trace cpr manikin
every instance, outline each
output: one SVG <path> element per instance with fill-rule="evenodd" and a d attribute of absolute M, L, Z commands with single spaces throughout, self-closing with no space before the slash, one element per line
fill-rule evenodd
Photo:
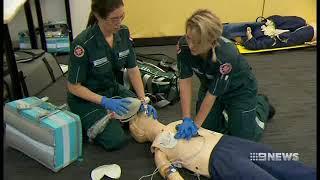
<path fill-rule="evenodd" d="M 177 125 L 182 123 L 182 121 L 176 121 L 166 125 L 163 124 L 142 112 L 137 113 L 141 103 L 140 99 L 129 98 L 132 103 L 127 114 L 120 117 L 113 117 L 123 122 L 129 121 L 129 127 L 131 134 L 136 141 L 140 143 L 147 142 L 152 142 L 151 149 L 155 156 L 155 163 L 162 177 L 171 180 L 178 180 L 183 179 L 175 167 L 182 167 L 188 169 L 196 174 L 208 177 L 212 179 L 241 179 L 266 180 L 273 179 L 294 180 L 302 179 L 307 180 L 316 179 L 316 173 L 315 169 L 307 166 L 295 160 L 287 161 L 263 161 L 255 162 L 249 158 L 250 154 L 259 152 L 272 153 L 273 151 L 271 148 L 263 144 L 241 138 L 225 135 L 204 129 L 200 127 L 197 132 L 197 135 L 188 140 L 175 138 Z M 105 167 L 98 167 L 98 170 L 93 173 L 100 177 L 102 175 L 106 175 L 111 178 L 110 172 L 116 173 L 117 177 L 120 176 L 121 171 L 113 165 Z M 96 131 L 100 130 L 101 126 L 96 126 Z"/>
<path fill-rule="evenodd" d="M 198 174 L 205 176 L 210 177 L 208 168 L 209 166 L 209 158 L 212 151 L 216 144 L 222 136 L 222 134 L 213 132 L 202 128 L 198 129 L 198 136 L 190 139 L 192 140 L 178 140 L 174 138 L 176 131 L 175 126 L 183 122 L 181 121 L 177 121 L 170 124 L 166 126 L 162 124 L 158 121 L 153 120 L 152 118 L 148 118 L 145 114 L 138 114 L 135 119 L 130 121 L 130 129 L 131 133 L 135 140 L 141 143 L 149 141 L 153 143 L 151 147 L 151 151 L 155 153 L 155 160 L 156 164 L 159 169 L 161 175 L 170 179 L 183 179 L 179 174 L 179 172 L 169 172 L 172 164 L 180 165 Z"/>
<path fill-rule="evenodd" d="M 302 179 L 307 180 L 316 179 L 316 173 L 315 169 L 307 166 L 295 160 L 287 161 L 262 161 L 256 162 L 250 159 L 250 153 L 259 152 L 272 153 L 273 151 L 270 147 L 263 144 L 241 138 L 225 135 L 204 129 L 200 127 L 197 136 L 193 137 L 189 140 L 181 139 L 175 139 L 176 129 L 176 125 L 181 124 L 181 120 L 165 125 L 147 116 L 143 113 L 139 113 L 129 122 L 131 134 L 137 142 L 152 142 L 151 149 L 155 156 L 155 163 L 162 177 L 171 180 L 178 180 L 183 179 L 175 167 L 183 167 L 193 172 L 197 175 L 207 176 L 211 179 L 244 179 L 263 180 L 276 179 L 295 180 Z"/>

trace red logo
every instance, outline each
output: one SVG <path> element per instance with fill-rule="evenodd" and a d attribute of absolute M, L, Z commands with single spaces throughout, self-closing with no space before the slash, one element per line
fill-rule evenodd
<path fill-rule="evenodd" d="M 79 45 L 77 45 L 74 50 L 74 55 L 77 57 L 82 57 L 84 55 L 84 51 L 83 47 L 82 47 Z"/>
<path fill-rule="evenodd" d="M 220 69 L 220 73 L 223 75 L 225 75 L 231 72 L 232 68 L 232 65 L 229 63 L 224 63 L 226 64 L 222 64 L 219 69 Z"/>

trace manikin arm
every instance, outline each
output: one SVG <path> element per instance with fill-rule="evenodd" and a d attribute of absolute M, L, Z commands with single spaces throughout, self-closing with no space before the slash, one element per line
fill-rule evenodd
<path fill-rule="evenodd" d="M 183 178 L 176 169 L 173 173 L 173 171 L 170 171 L 170 166 L 172 166 L 170 161 L 169 161 L 167 157 L 161 150 L 156 148 L 155 151 L 155 161 L 156 165 L 159 169 L 159 171 L 162 177 L 167 179 L 170 180 L 183 180 Z"/>

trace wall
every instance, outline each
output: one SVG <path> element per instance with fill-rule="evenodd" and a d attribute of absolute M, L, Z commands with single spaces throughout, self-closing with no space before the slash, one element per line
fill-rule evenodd
<path fill-rule="evenodd" d="M 123 23 L 129 26 L 133 38 L 150 37 L 173 36 L 184 34 L 183 29 L 185 19 L 196 9 L 205 7 L 212 10 L 221 17 L 222 21 L 227 22 L 252 21 L 261 14 L 262 6 L 262 0 L 245 0 L 241 1 L 233 0 L 226 1 L 212 0 L 196 0 L 198 1 L 190 0 L 146 0 L 124 0 L 125 4 L 126 17 Z M 76 0 L 70 0 L 70 8 L 72 20 L 73 32 L 74 37 L 80 33 L 85 28 L 90 10 L 91 0 L 84 0 L 80 3 Z M 240 16 L 233 10 L 229 8 L 231 3 L 233 7 L 239 7 L 245 4 L 249 4 L 243 9 L 246 9 L 242 15 Z M 226 16 L 221 16 L 222 13 Z"/>
<path fill-rule="evenodd" d="M 299 16 L 305 19 L 309 22 L 316 22 L 316 0 L 266 0 L 265 5 L 264 12 L 264 16 L 266 17 L 272 15 L 291 15 Z"/>
<path fill-rule="evenodd" d="M 44 22 L 53 21 L 53 22 L 58 21 L 65 21 L 66 23 L 66 12 L 65 7 L 64 0 L 40 0 L 42 12 Z"/>
<path fill-rule="evenodd" d="M 125 3 L 126 17 L 123 23 L 129 26 L 133 38 L 143 38 L 169 36 L 178 36 L 184 34 L 184 23 L 187 17 L 195 10 L 199 8 L 207 8 L 211 10 L 219 16 L 223 22 L 235 22 L 254 21 L 258 16 L 262 15 L 263 4 L 264 0 L 241 0 L 243 1 L 233 0 L 224 1 L 218 0 L 144 0 L 124 0 Z M 276 14 L 281 15 L 294 15 L 303 17 L 308 21 L 316 21 L 316 0 L 265 0 L 264 15 L 265 17 Z M 75 37 L 85 28 L 90 10 L 91 0 L 70 0 L 70 11 L 72 20 L 73 36 Z M 64 0 L 40 0 L 44 22 L 49 21 L 66 21 Z M 27 25 L 23 7 L 15 18 L 9 24 L 10 33 L 14 44 L 17 44 L 18 38 L 18 32 L 27 29 Z M 37 26 L 36 12 L 34 6 L 34 0 L 30 0 L 32 9 L 34 24 Z"/>
<path fill-rule="evenodd" d="M 70 4 L 70 12 L 72 21 L 73 37 L 75 38 L 81 31 L 85 29 L 90 11 L 91 0 L 81 0 L 81 3 L 79 3 L 79 0 L 69 0 Z"/>
<path fill-rule="evenodd" d="M 124 23 L 128 25 L 134 38 L 145 37 L 177 36 L 184 34 L 184 25 L 186 18 L 191 15 L 193 11 L 199 8 L 206 8 L 212 10 L 216 15 L 220 17 L 223 22 L 230 22 L 253 21 L 257 18 L 256 17 L 261 15 L 262 5 L 262 0 L 241 0 L 243 1 L 233 0 L 224 1 L 218 0 L 173 0 L 175 1 L 167 0 L 139 0 L 138 4 L 136 0 L 126 0 L 126 7 L 127 15 Z M 235 7 L 241 7 L 241 13 L 235 9 Z M 139 7 L 142 3 L 145 8 Z"/>
<path fill-rule="evenodd" d="M 263 16 L 267 16 L 276 14 L 283 15 L 294 15 L 303 17 L 308 21 L 316 21 L 316 0 L 280 0 L 241 0 L 243 1 L 233 0 L 224 1 L 218 0 L 160 0 L 124 0 L 125 3 L 126 17 L 123 23 L 129 26 L 133 38 L 143 38 L 169 36 L 178 36 L 184 34 L 184 23 L 187 17 L 190 16 L 193 11 L 199 8 L 207 8 L 211 10 L 219 16 L 223 22 L 237 22 L 254 21 L 257 17 L 262 15 L 264 1 L 265 3 Z M 90 9 L 90 0 L 83 0 L 81 4 L 76 0 L 70 0 L 72 19 L 74 37 L 80 33 L 85 27 Z"/>

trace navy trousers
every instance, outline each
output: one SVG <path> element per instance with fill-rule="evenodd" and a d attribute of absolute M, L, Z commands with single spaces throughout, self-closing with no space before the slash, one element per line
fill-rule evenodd
<path fill-rule="evenodd" d="M 316 172 L 315 168 L 309 167 L 298 161 L 294 160 L 288 160 L 283 159 L 279 161 L 271 160 L 255 159 L 251 157 L 252 153 L 275 153 L 269 146 L 244 139 L 232 136 L 224 135 L 218 143 L 214 149 L 211 155 L 210 160 L 210 167 L 209 171 L 212 179 L 217 180 L 226 180 L 230 179 L 235 180 L 316 180 Z"/>

